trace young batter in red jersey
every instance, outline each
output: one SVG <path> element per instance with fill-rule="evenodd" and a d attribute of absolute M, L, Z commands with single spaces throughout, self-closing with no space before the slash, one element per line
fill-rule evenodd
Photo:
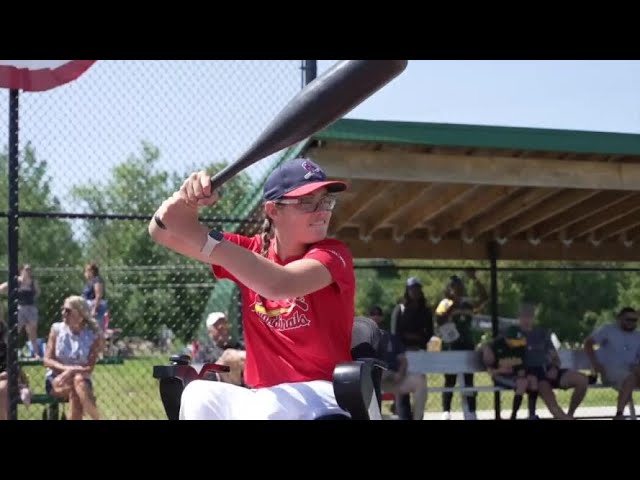
<path fill-rule="evenodd" d="M 325 238 L 337 194 L 347 188 L 344 182 L 326 180 L 326 175 L 318 165 L 306 158 L 298 158 L 280 165 L 267 179 L 263 192 L 265 223 L 261 233 L 253 237 L 209 230 L 198 221 L 198 207 L 213 205 L 218 199 L 217 192 L 211 191 L 210 177 L 205 171 L 192 174 L 174 194 L 161 205 L 148 229 L 154 241 L 174 251 L 211 265 L 213 273 L 218 279 L 230 279 L 239 285 L 243 298 L 242 313 L 246 351 L 245 382 L 250 388 L 219 382 L 193 380 L 182 393 L 180 419 L 310 419 L 333 413 L 344 413 L 336 403 L 332 385 L 332 375 L 335 364 L 351 360 L 350 348 L 354 314 L 355 280 L 351 253 L 342 242 Z M 167 226 L 167 230 L 159 228 L 156 219 Z"/>

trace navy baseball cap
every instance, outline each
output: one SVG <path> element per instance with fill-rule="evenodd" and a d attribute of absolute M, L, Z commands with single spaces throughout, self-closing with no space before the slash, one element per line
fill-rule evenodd
<path fill-rule="evenodd" d="M 277 167 L 269 176 L 265 183 L 263 193 L 263 199 L 269 201 L 276 200 L 284 197 L 293 198 L 307 195 L 322 187 L 326 187 L 330 193 L 344 191 L 347 187 L 346 183 L 341 181 L 327 181 L 325 172 L 315 163 L 308 158 L 300 157 L 284 163 Z"/>

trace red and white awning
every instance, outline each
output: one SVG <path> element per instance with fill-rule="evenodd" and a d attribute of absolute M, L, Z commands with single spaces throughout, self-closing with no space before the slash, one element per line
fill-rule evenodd
<path fill-rule="evenodd" d="M 19 89 L 26 91 L 42 91 L 51 89 L 75 80 L 94 64 L 96 60 L 0 60 L 0 88 Z"/>

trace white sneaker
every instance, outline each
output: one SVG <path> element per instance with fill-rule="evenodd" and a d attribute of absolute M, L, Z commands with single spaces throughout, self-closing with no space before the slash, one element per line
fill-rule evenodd
<path fill-rule="evenodd" d="M 441 419 L 444 420 L 451 420 L 451 416 L 450 412 L 446 411 L 447 412 L 443 412 Z"/>

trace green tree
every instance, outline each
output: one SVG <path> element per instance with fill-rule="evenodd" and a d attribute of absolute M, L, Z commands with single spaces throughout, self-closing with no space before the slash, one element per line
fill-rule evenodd
<path fill-rule="evenodd" d="M 523 300 L 535 302 L 540 305 L 537 315 L 538 323 L 554 331 L 563 342 L 579 343 L 592 331 L 596 324 L 601 323 L 618 304 L 619 283 L 625 280 L 619 273 L 606 271 L 596 272 L 566 271 L 514 272 L 511 279 L 520 285 Z"/>
<path fill-rule="evenodd" d="M 23 263 L 32 263 L 34 268 L 59 266 L 77 260 L 80 253 L 80 247 L 73 237 L 71 226 L 67 221 L 63 220 L 47 218 L 23 218 L 19 219 L 19 261 Z M 21 211 L 60 212 L 61 208 L 59 199 L 53 195 L 51 188 L 51 179 L 47 171 L 48 166 L 46 161 L 37 159 L 35 150 L 29 142 L 21 153 L 19 172 L 19 207 Z M 0 169 L 3 173 L 0 177 L 0 210 L 8 211 L 8 175 L 4 174 L 8 171 L 8 155 L 5 151 L 0 157 Z M 0 252 L 8 252 L 7 235 L 1 235 L 0 240 Z M 7 268 L 7 258 L 5 253 L 0 260 L 0 265 Z M 7 232 L 7 219 L 3 218 L 3 231 Z"/>
<path fill-rule="evenodd" d="M 148 222 L 136 220 L 88 220 L 86 224 L 87 238 L 85 244 L 85 257 L 99 263 L 105 278 L 111 316 L 118 327 L 123 328 L 126 334 L 154 338 L 162 324 L 167 324 L 184 342 L 192 337 L 200 326 L 203 311 L 215 282 L 207 266 L 185 258 L 153 243 L 149 237 L 147 229 Z M 73 196 L 83 203 L 89 212 L 148 216 L 152 214 L 163 201 L 178 189 L 190 172 L 170 174 L 157 168 L 160 152 L 154 145 L 143 143 L 141 153 L 114 167 L 105 187 L 87 184 L 74 187 Z M 225 194 L 213 211 L 201 211 L 202 216 L 224 217 L 251 187 L 251 179 L 241 173 L 225 185 Z M 203 167 L 212 174 L 226 166 L 221 161 Z"/>
<path fill-rule="evenodd" d="M 38 300 L 39 314 L 39 334 L 45 337 L 51 323 L 55 320 L 64 296 L 73 292 L 73 273 L 62 271 L 61 266 L 77 263 L 81 257 L 81 249 L 79 243 L 74 237 L 70 221 L 53 218 L 36 218 L 20 217 L 19 222 L 19 253 L 18 260 L 20 264 L 29 263 L 41 288 L 41 296 Z M 20 152 L 19 167 L 19 207 L 20 211 L 60 212 L 61 206 L 59 199 L 53 194 L 46 161 L 37 157 L 35 148 L 28 142 L 24 149 Z M 6 149 L 0 156 L 0 192 L 0 211 L 8 211 L 8 155 Z M 0 235 L 0 267 L 1 273 L 0 281 L 6 281 L 8 270 L 8 253 L 7 234 Z M 0 217 L 0 231 L 8 232 L 8 220 Z"/>

